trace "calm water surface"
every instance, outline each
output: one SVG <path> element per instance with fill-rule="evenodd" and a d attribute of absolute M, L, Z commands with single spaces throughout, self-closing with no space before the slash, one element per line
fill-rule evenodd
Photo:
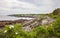
<path fill-rule="evenodd" d="M 0 21 L 5 20 L 19 20 L 17 19 L 29 20 L 33 19 L 34 18 L 26 17 L 18 17 L 10 16 L 4 15 L 0 15 Z"/>

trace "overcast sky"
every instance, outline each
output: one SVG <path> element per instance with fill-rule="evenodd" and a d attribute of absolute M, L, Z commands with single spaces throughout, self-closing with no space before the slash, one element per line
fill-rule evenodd
<path fill-rule="evenodd" d="M 4 15 L 13 14 L 43 14 L 52 12 L 55 8 L 60 8 L 60 0 L 0 0 L 0 15 Z"/>

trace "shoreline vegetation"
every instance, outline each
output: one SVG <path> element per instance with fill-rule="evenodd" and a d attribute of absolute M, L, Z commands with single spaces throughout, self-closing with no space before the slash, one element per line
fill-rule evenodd
<path fill-rule="evenodd" d="M 60 8 L 55 9 L 52 13 L 48 14 L 20 14 L 8 15 L 9 16 L 22 17 L 29 17 L 36 18 L 36 19 L 28 21 L 25 22 L 21 24 L 22 23 L 18 23 L 11 25 L 7 25 L 2 29 L 4 30 L 0 30 L 0 38 L 60 38 Z M 24 26 L 23 27 L 23 25 L 24 25 Z"/>

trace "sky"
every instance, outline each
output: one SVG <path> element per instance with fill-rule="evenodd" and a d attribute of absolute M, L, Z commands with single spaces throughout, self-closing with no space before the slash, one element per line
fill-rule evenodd
<path fill-rule="evenodd" d="M 51 13 L 54 9 L 59 8 L 60 8 L 60 0 L 0 0 L 0 15 L 4 15 L 15 14 L 42 14 Z"/>

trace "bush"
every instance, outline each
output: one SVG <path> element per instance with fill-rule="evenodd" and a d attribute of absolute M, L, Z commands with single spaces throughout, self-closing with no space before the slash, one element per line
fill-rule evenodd
<path fill-rule="evenodd" d="M 57 18 L 54 24 L 53 23 L 55 35 L 58 37 L 60 37 L 60 17 L 58 18 Z"/>
<path fill-rule="evenodd" d="M 7 24 L 3 30 L 0 30 L 0 38 L 60 38 L 60 18 L 58 18 L 54 23 L 46 27 L 47 26 L 41 25 L 40 26 L 33 29 L 32 32 L 25 31 L 22 29 L 22 25 L 20 24 L 16 24 L 12 26 L 13 25 L 7 26 Z"/>
<path fill-rule="evenodd" d="M 59 15 L 60 13 L 60 8 L 58 8 L 53 11 L 53 15 Z"/>

